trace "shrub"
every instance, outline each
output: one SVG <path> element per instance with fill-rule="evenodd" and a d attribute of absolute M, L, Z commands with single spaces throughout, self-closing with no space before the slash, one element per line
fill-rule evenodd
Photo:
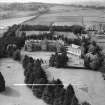
<path fill-rule="evenodd" d="M 68 59 L 66 52 L 61 52 L 63 53 L 55 53 L 55 55 L 52 55 L 50 58 L 49 62 L 49 66 L 55 67 L 54 66 L 58 68 L 65 67 L 67 65 Z"/>
<path fill-rule="evenodd" d="M 42 78 L 38 79 L 36 82 L 36 79 L 33 83 L 32 89 L 33 93 L 36 97 L 41 98 L 45 87 L 48 82 L 45 78 Z"/>
<path fill-rule="evenodd" d="M 5 89 L 5 81 L 3 76 L 0 71 L 0 92 L 4 91 Z"/>
<path fill-rule="evenodd" d="M 53 105 L 63 105 L 64 101 L 65 91 L 67 91 L 63 88 L 60 88 L 58 92 L 56 91 L 55 90 L 56 97 L 54 99 Z M 58 88 L 55 89 L 58 90 Z M 57 93 L 56 94 L 56 92 L 57 92 Z"/>
<path fill-rule="evenodd" d="M 42 96 L 42 98 L 47 104 L 51 104 L 52 105 L 54 100 L 54 91 L 53 93 L 54 89 L 55 85 L 54 87 L 53 82 L 48 82 L 48 84 L 44 89 Z"/>
<path fill-rule="evenodd" d="M 103 60 L 103 56 L 101 56 L 98 54 L 87 53 L 84 58 L 84 63 L 85 67 L 86 67 L 93 70 L 98 70 L 102 65 Z"/>
<path fill-rule="evenodd" d="M 19 61 L 21 60 L 21 57 L 20 50 L 16 50 L 13 54 L 13 59 Z"/>
<path fill-rule="evenodd" d="M 91 104 L 87 102 L 83 102 L 82 105 L 91 105 Z"/>
<path fill-rule="evenodd" d="M 71 105 L 73 99 L 75 95 L 74 89 L 73 89 L 72 85 L 69 85 L 66 90 L 64 98 L 64 102 L 63 105 Z"/>

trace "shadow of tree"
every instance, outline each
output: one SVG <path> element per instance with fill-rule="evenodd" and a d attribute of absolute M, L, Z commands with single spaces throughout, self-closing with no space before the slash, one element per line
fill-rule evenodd
<path fill-rule="evenodd" d="M 14 89 L 10 87 L 6 87 L 5 91 L 0 94 L 2 94 L 6 96 L 15 97 L 19 97 L 20 95 L 20 93 Z"/>

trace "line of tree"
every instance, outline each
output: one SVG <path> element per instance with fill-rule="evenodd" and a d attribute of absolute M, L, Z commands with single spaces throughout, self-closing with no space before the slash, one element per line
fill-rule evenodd
<path fill-rule="evenodd" d="M 0 92 L 5 91 L 5 80 L 1 72 L 0 73 Z"/>
<path fill-rule="evenodd" d="M 74 91 L 73 86 L 71 84 L 65 89 L 63 84 L 61 80 L 59 79 L 50 81 L 47 79 L 47 75 L 46 74 L 41 66 L 41 61 L 38 59 L 35 60 L 31 57 L 29 57 L 25 55 L 24 59 L 23 60 L 24 73 L 25 77 L 25 82 L 30 89 L 32 89 L 33 95 L 34 95 L 39 98 L 43 99 L 47 104 L 54 105 L 79 105 L 79 103 Z"/>
<path fill-rule="evenodd" d="M 63 26 L 56 26 L 52 25 L 54 26 L 42 25 L 21 25 L 20 31 L 49 31 L 53 32 L 54 31 L 67 32 L 73 32 L 75 34 L 79 33 L 80 34 L 85 32 L 85 28 L 82 26 L 78 25 L 66 26 L 67 25 Z"/>
<path fill-rule="evenodd" d="M 25 36 L 23 35 L 20 36 L 22 37 L 17 37 L 16 34 L 16 32 L 19 27 L 19 25 L 14 25 L 11 27 L 8 28 L 10 29 L 6 30 L 8 31 L 4 33 L 3 37 L 0 38 L 0 58 L 11 56 L 10 57 L 14 54 L 12 53 L 18 49 L 20 49 L 24 46 L 25 40 Z"/>
<path fill-rule="evenodd" d="M 90 8 L 95 9 L 99 9 L 97 10 L 103 9 L 101 10 L 105 9 L 105 6 L 93 5 L 72 5 L 72 6 L 85 8 L 89 8 L 90 10 Z"/>
<path fill-rule="evenodd" d="M 19 37 L 21 38 L 17 37 L 16 37 L 15 33 L 19 26 L 18 25 L 14 25 L 11 27 L 8 28 L 10 29 L 6 30 L 8 31 L 4 33 L 3 37 L 0 38 L 0 58 L 8 57 L 12 57 L 15 61 L 16 60 L 20 61 L 21 59 L 20 50 L 23 45 L 24 45 L 25 39 L 24 37 Z M 1 72 L 0 73 L 0 92 L 4 91 L 5 89 L 5 80 Z"/>

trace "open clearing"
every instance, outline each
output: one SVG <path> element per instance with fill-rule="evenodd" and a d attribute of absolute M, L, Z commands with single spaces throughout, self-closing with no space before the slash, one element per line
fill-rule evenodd
<path fill-rule="evenodd" d="M 87 101 L 91 103 L 91 105 L 105 105 L 105 82 L 102 77 L 102 74 L 98 72 L 90 71 L 86 70 L 66 69 L 59 69 L 53 68 L 49 68 L 46 70 L 47 72 L 48 77 L 51 81 L 54 77 L 56 79 L 58 78 L 62 80 L 64 85 L 66 86 L 64 87 L 69 86 L 67 85 L 71 83 L 74 87 L 76 94 L 76 95 L 78 98 L 80 102 L 84 101 L 88 100 Z"/>
<path fill-rule="evenodd" d="M 38 24 L 45 25 L 50 25 L 57 22 L 62 22 L 62 26 L 63 24 L 63 22 L 67 22 L 67 24 L 77 24 L 81 25 L 82 23 L 82 19 L 84 20 L 84 24 L 86 25 L 92 23 L 90 24 L 94 24 L 98 22 L 105 22 L 105 19 L 104 10 L 99 10 L 86 8 L 76 7 L 71 6 L 67 6 L 57 5 L 59 6 L 54 6 L 50 8 L 50 9 L 46 14 L 42 15 L 38 18 L 36 18 L 38 19 L 34 18 L 26 22 L 23 23 L 25 24 L 34 25 Z"/>
<path fill-rule="evenodd" d="M 23 71 L 24 71 L 21 64 L 11 59 L 3 59 L 1 60 L 0 61 L 0 70 L 2 73 L 5 79 L 6 83 L 6 91 L 1 93 L 0 94 L 0 105 L 46 105 L 42 100 L 38 99 L 34 96 L 33 97 L 32 91 L 25 86 L 14 86 L 14 84 L 24 84 L 24 78 Z"/>

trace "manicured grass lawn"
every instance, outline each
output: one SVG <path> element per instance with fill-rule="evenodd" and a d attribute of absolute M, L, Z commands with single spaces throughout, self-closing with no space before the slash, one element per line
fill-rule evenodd
<path fill-rule="evenodd" d="M 25 86 L 17 86 L 14 84 L 24 84 L 24 77 L 23 70 L 24 72 L 22 65 L 19 63 L 11 59 L 4 59 L 0 60 L 0 70 L 2 73 L 5 79 L 6 83 L 6 90 L 7 91 L 0 93 L 0 105 L 46 105 L 43 101 L 38 99 L 34 96 L 33 95 L 31 90 Z"/>
<path fill-rule="evenodd" d="M 90 105 L 105 105 L 105 82 L 102 77 L 102 74 L 101 73 L 87 70 L 75 69 L 62 69 L 64 68 L 59 69 L 50 67 L 50 69 L 49 67 L 46 71 L 49 79 L 50 80 L 54 79 L 52 78 L 56 79 L 58 78 L 62 80 L 65 87 L 69 85 L 67 84 L 70 84 L 71 83 L 74 87 L 76 94 L 76 95 L 81 103 L 81 101 L 86 101 L 86 100 L 92 104 Z"/>

